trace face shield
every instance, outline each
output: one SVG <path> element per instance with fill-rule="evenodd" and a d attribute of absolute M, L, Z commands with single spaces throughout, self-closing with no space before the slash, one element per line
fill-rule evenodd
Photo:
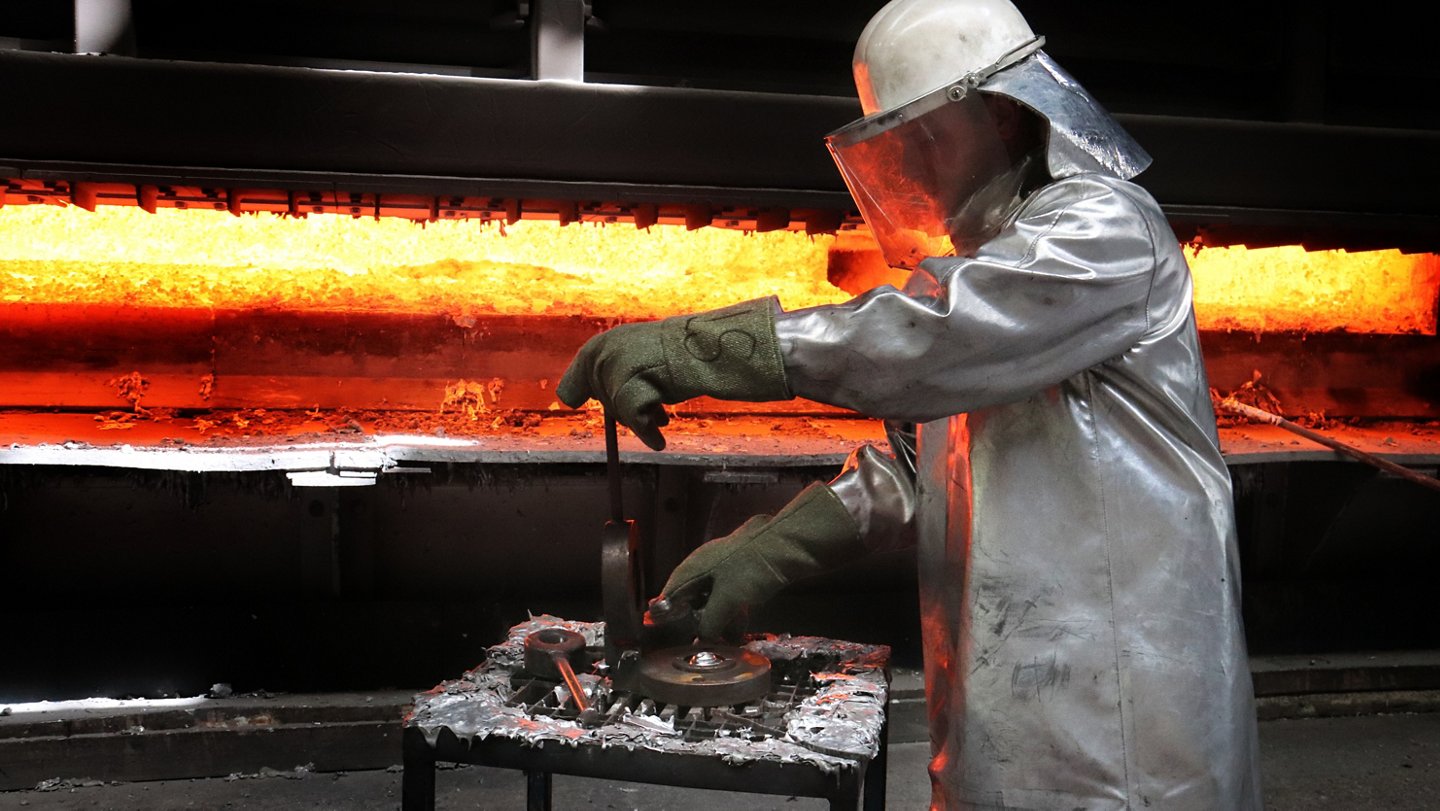
<path fill-rule="evenodd" d="M 827 144 L 854 199 L 890 265 L 911 270 L 927 257 L 970 254 L 997 231 L 1016 200 L 1026 169 L 1022 156 L 1012 157 L 981 87 L 984 80 L 1037 50 L 1042 42 L 1038 37 L 992 65 L 891 110 L 867 116 L 827 136 Z"/>

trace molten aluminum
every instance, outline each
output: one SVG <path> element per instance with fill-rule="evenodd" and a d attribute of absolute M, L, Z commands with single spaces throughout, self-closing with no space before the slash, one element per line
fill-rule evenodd
<path fill-rule="evenodd" d="M 1255 249 L 1237 246 L 1225 248 L 1187 249 L 1187 259 L 1193 272 L 1197 321 L 1202 330 L 1329 332 L 1436 335 L 1437 321 L 1437 292 L 1440 288 L 1440 256 L 1433 254 L 1403 254 L 1395 249 L 1351 253 L 1343 250 L 1307 251 L 1297 245 Z"/>
<path fill-rule="evenodd" d="M 326 213 L 299 218 L 257 213 L 240 216 L 202 209 L 162 209 L 152 213 L 118 205 L 87 211 L 73 206 L 23 205 L 0 207 L 0 303 L 97 305 L 141 308 L 292 309 L 296 310 L 441 314 L 461 319 L 484 315 L 585 315 L 632 319 L 668 316 L 775 293 L 789 309 L 843 301 L 869 284 L 903 279 L 870 272 L 864 283 L 827 278 L 841 264 L 875 246 L 864 230 L 812 236 L 792 231 L 753 233 L 720 228 L 578 224 L 523 220 L 506 226 L 452 220 L 422 223 L 399 218 L 364 219 Z M 1208 330 L 1436 334 L 1440 256 L 1393 251 L 1307 251 L 1298 246 L 1255 249 L 1239 247 L 1189 248 L 1199 326 Z"/>
<path fill-rule="evenodd" d="M 510 224 L 314 215 L 305 218 L 202 210 L 67 207 L 29 204 L 0 207 L 0 446 L 0 463 L 93 464 L 196 471 L 284 469 L 299 483 L 354 484 L 373 481 L 376 474 L 434 460 L 591 459 L 596 445 L 586 414 L 567 422 L 553 397 L 553 382 L 583 340 L 619 320 L 659 317 L 776 293 L 789 309 L 841 301 L 873 283 L 894 282 L 864 229 L 812 236 L 792 231 L 754 233 L 714 227 L 606 225 L 524 220 Z M 1292 417 L 1311 412 L 1366 419 L 1432 419 L 1438 414 L 1433 391 L 1413 384 L 1429 378 L 1440 292 L 1440 255 L 1209 247 L 1190 250 L 1197 314 L 1213 385 L 1229 391 L 1260 368 Z M 771 457 L 830 464 L 858 445 L 883 437 L 876 424 L 811 403 L 770 404 L 739 433 L 711 417 L 749 412 L 750 406 L 701 399 L 678 408 L 699 416 L 692 442 L 677 426 L 675 448 L 707 461 Z"/>
<path fill-rule="evenodd" d="M 522 221 L 506 226 L 452 220 L 422 224 L 397 218 L 363 219 L 328 214 L 299 218 L 186 209 L 150 212 L 122 207 L 102 207 L 94 211 L 38 205 L 0 207 L 0 303 L 114 305 L 150 309 L 205 308 L 425 314 L 463 319 L 486 315 L 527 315 L 647 318 L 728 305 L 737 299 L 775 294 L 790 308 L 842 301 L 849 296 L 827 280 L 828 250 L 836 238 L 785 231 L 754 233 L 712 227 L 689 231 L 679 226 L 632 226 Z"/>

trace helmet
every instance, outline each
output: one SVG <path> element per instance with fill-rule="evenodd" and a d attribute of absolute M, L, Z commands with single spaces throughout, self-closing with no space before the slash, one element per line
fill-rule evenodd
<path fill-rule="evenodd" d="M 1147 166 L 1150 158 L 1091 96 L 1039 48 L 1044 44 L 1009 0 L 892 0 L 873 16 L 857 42 L 852 66 L 864 117 L 828 135 L 826 141 L 855 200 L 891 265 L 912 269 L 925 257 L 970 252 L 996 233 L 1019 204 L 1025 181 L 1042 167 L 1053 179 L 1087 171 L 1102 171 L 1128 180 Z M 997 105 L 986 97 L 1006 97 L 1043 120 L 1044 141 L 1028 153 L 1017 151 L 994 116 Z"/>
<path fill-rule="evenodd" d="M 1036 38 L 1029 25 L 1009 0 L 972 0 L 963 3 L 952 0 L 898 0 L 889 3 L 873 16 L 858 39 L 853 58 L 853 73 L 863 112 L 868 115 L 892 109 L 999 61 L 1007 52 Z"/>

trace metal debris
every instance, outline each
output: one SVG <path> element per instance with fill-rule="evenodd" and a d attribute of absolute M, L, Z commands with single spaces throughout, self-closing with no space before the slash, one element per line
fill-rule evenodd
<path fill-rule="evenodd" d="M 418 696 L 405 725 L 420 729 L 432 746 L 443 729 L 463 740 L 483 740 L 492 736 L 511 739 L 527 746 L 553 742 L 569 746 L 595 746 L 712 756 L 736 765 L 764 760 L 812 765 L 829 774 L 855 766 L 856 759 L 871 759 L 878 753 L 888 693 L 887 665 L 890 648 L 812 637 L 768 636 L 748 642 L 745 646 L 800 675 L 760 702 L 713 711 L 662 704 L 627 694 L 613 695 L 608 680 L 590 673 L 581 676 L 604 716 L 604 723 L 589 729 L 559 714 L 547 714 L 540 705 L 556 706 L 550 686 L 532 699 L 514 678 L 524 662 L 524 640 L 535 631 L 556 627 L 582 634 L 590 648 L 602 648 L 604 624 L 571 621 L 541 614 L 511 628 L 505 641 L 490 648 L 483 664 Z"/>

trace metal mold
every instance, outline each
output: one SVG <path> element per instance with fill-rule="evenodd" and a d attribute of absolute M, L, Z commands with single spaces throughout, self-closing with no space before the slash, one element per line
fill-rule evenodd
<path fill-rule="evenodd" d="M 729 646 L 696 644 L 689 646 L 656 650 L 643 655 L 639 668 L 638 685 L 642 694 L 658 702 L 694 707 L 715 707 L 736 705 L 760 699 L 770 691 L 771 663 L 767 658 L 753 651 Z"/>

